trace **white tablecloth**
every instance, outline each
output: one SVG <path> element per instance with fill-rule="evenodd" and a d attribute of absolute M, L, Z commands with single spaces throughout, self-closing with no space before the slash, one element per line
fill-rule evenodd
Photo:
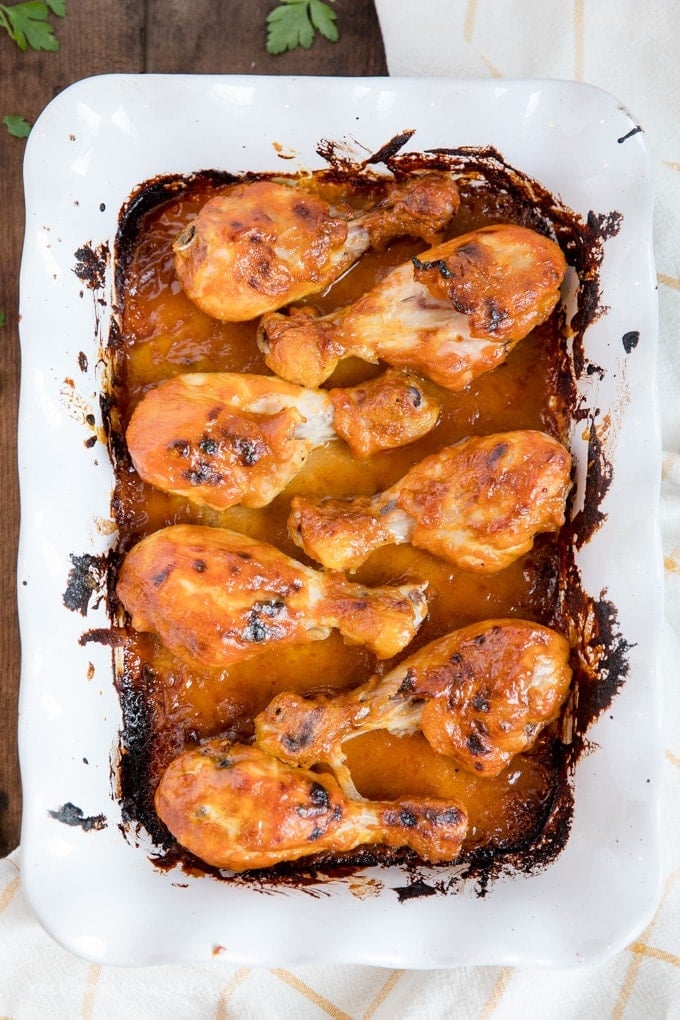
<path fill-rule="evenodd" d="M 644 129 L 655 160 L 656 190 L 655 239 L 660 308 L 659 384 L 661 397 L 664 458 L 661 513 L 667 597 L 663 655 L 666 694 L 664 804 L 665 882 L 660 909 L 646 930 L 626 949 L 607 962 L 577 972 L 491 967 L 422 972 L 324 966 L 293 970 L 238 968 L 224 965 L 116 970 L 78 960 L 53 942 L 33 918 L 22 895 L 20 850 L 0 863 L 0 1018 L 177 1018 L 419 1018 L 556 1018 L 591 1017 L 680 1018 L 680 695 L 678 677 L 680 622 L 680 141 L 680 4 L 672 0 L 540 0 L 376 0 L 391 75 L 521 78 L 546 77 L 579 80 L 602 87 L 621 100 Z M 351 3 L 338 4 L 339 25 L 351 18 Z"/>

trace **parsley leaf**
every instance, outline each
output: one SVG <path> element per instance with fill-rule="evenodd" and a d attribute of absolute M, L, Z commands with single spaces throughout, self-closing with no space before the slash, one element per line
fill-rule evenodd
<path fill-rule="evenodd" d="M 297 47 L 310 48 L 317 30 L 330 41 L 336 42 L 339 36 L 335 14 L 324 0 L 280 0 L 280 4 L 267 15 L 267 51 L 271 54 L 279 54 Z"/>
<path fill-rule="evenodd" d="M 3 117 L 3 121 L 9 134 L 17 138 L 27 138 L 31 130 L 31 126 L 22 115 L 7 115 Z"/>
<path fill-rule="evenodd" d="M 60 45 L 48 20 L 50 12 L 60 17 L 66 16 L 66 0 L 29 0 L 25 2 L 11 5 L 0 4 L 0 24 L 23 53 L 29 48 L 39 51 L 57 51 Z"/>
<path fill-rule="evenodd" d="M 339 37 L 339 33 L 336 23 L 337 19 L 335 14 L 323 0 L 310 0 L 309 8 L 310 18 L 313 25 L 324 37 L 333 42 L 337 41 Z"/>
<path fill-rule="evenodd" d="M 0 328 L 4 327 L 6 323 L 6 319 L 5 314 L 4 312 L 0 311 Z"/>

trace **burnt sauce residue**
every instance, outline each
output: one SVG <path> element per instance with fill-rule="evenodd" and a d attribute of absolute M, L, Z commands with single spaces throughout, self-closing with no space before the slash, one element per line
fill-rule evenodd
<path fill-rule="evenodd" d="M 79 612 L 83 616 L 87 615 L 92 599 L 97 603 L 106 593 L 106 587 L 110 576 L 108 556 L 87 554 L 70 554 L 72 567 L 68 574 L 67 585 L 63 595 L 63 602 L 67 609 Z"/>
<path fill-rule="evenodd" d="M 640 337 L 640 333 L 636 329 L 625 333 L 622 338 L 622 344 L 626 354 L 630 354 L 638 345 Z"/>
<path fill-rule="evenodd" d="M 107 822 L 106 818 L 102 813 L 94 816 L 86 816 L 81 808 L 70 802 L 66 802 L 56 810 L 49 810 L 50 817 L 66 825 L 80 828 L 85 832 L 102 830 L 107 827 Z"/>
<path fill-rule="evenodd" d="M 644 130 L 640 125 L 636 125 L 624 135 L 619 137 L 616 141 L 621 144 Z"/>
<path fill-rule="evenodd" d="M 91 290 L 103 290 L 106 281 L 105 277 L 110 254 L 108 244 L 104 243 L 95 246 L 89 243 L 76 250 L 75 255 L 76 263 L 74 269 L 76 276 Z"/>
<path fill-rule="evenodd" d="M 360 159 L 350 145 L 323 140 L 317 148 L 327 165 L 316 177 L 370 193 L 381 186 L 372 168 L 379 165 L 399 180 L 426 170 L 444 170 L 458 175 L 462 208 L 468 203 L 490 222 L 515 222 L 556 238 L 578 279 L 575 311 L 556 310 L 544 336 L 555 341 L 551 383 L 556 400 L 552 430 L 564 436 L 573 420 L 590 423 L 585 506 L 566 525 L 556 543 L 540 542 L 528 560 L 552 607 L 546 621 L 566 633 L 572 642 L 576 692 L 562 720 L 540 736 L 533 758 L 551 779 L 523 816 L 520 806 L 513 831 L 481 846 L 472 846 L 451 867 L 433 868 L 420 863 L 411 852 L 364 846 L 348 854 L 323 855 L 240 875 L 228 874 L 205 864 L 180 847 L 154 813 L 153 795 L 159 760 L 166 761 L 205 736 L 186 721 L 172 733 L 163 727 L 167 705 L 159 676 L 135 646 L 126 647 L 127 623 L 114 593 L 119 560 L 144 529 L 129 513 L 117 489 L 111 506 L 122 536 L 118 551 L 104 563 L 75 555 L 63 602 L 85 616 L 91 597 L 102 590 L 102 569 L 111 622 L 111 645 L 119 651 L 115 681 L 122 708 L 121 755 L 115 783 L 123 812 L 122 830 L 128 839 L 154 842 L 153 864 L 164 871 L 180 867 L 189 875 L 204 875 L 274 895 L 293 887 L 319 897 L 330 879 L 349 881 L 359 869 L 377 865 L 399 865 L 404 880 L 392 890 L 400 902 L 455 892 L 462 882 L 473 882 L 479 896 L 486 894 L 493 879 L 502 874 L 537 871 L 553 861 L 567 842 L 573 811 L 572 775 L 577 760 L 587 747 L 587 730 L 608 706 L 628 674 L 628 646 L 618 627 L 617 611 L 605 592 L 586 594 L 574 555 L 603 524 L 602 501 L 614 477 L 597 428 L 597 410 L 585 406 L 576 389 L 581 376 L 603 371 L 589 361 L 585 333 L 602 312 L 599 272 L 607 240 L 619 231 L 621 216 L 615 211 L 593 211 L 583 219 L 536 181 L 507 163 L 495 148 L 438 148 L 424 153 L 404 151 L 414 132 L 409 128 L 368 156 Z M 180 197 L 254 176 L 204 171 L 192 175 L 160 177 L 139 186 L 122 209 L 114 256 L 114 308 L 118 313 L 125 304 L 128 273 L 148 214 Z M 113 466 L 121 474 L 132 472 L 124 440 L 126 390 L 121 318 L 116 315 L 108 339 L 109 383 L 100 400 Z M 101 287 L 108 253 L 84 247 L 78 254 L 78 275 L 90 288 Z M 253 730 L 236 722 L 232 739 L 248 741 Z M 627 353 L 634 349 L 639 335 L 631 330 L 621 340 Z"/>

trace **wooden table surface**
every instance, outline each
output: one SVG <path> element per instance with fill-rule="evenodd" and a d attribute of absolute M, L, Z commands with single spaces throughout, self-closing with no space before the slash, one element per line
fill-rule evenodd
<path fill-rule="evenodd" d="M 341 39 L 335 45 L 318 36 L 310 49 L 271 56 L 266 51 L 265 19 L 276 0 L 67 0 L 65 19 L 51 18 L 60 46 L 59 52 L 23 52 L 0 30 L 0 122 L 6 114 L 22 114 L 31 124 L 55 95 L 76 80 L 96 74 L 115 72 L 361 75 L 387 74 L 382 42 L 372 0 L 335 0 Z M 20 368 L 18 328 L 18 283 L 24 224 L 22 173 L 24 141 L 11 137 L 0 123 L 0 219 L 3 243 L 0 258 L 0 309 L 6 320 L 0 331 L 0 514 L 1 596 L 0 609 L 0 857 L 12 850 L 20 842 L 21 792 L 16 736 L 20 661 L 20 644 L 16 607 L 16 561 L 19 524 L 16 431 Z"/>

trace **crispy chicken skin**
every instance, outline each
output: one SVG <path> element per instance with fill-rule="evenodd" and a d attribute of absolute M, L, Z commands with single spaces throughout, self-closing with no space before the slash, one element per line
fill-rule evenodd
<path fill-rule="evenodd" d="M 407 236 L 421 239 L 429 245 L 434 245 L 442 231 L 446 229 L 459 207 L 460 201 L 457 185 L 451 176 L 441 173 L 429 173 L 409 178 L 391 185 L 384 199 L 361 217 L 362 224 L 368 233 L 371 248 L 381 250 L 394 238 Z"/>
<path fill-rule="evenodd" d="M 514 225 L 493 225 L 448 240 L 394 270 L 352 305 L 323 317 L 316 317 L 306 308 L 264 315 L 258 328 L 258 343 L 270 368 L 282 378 L 310 387 L 318 386 L 333 373 L 340 360 L 348 356 L 410 368 L 454 392 L 462 389 L 478 376 L 500 365 L 518 341 L 549 317 L 558 300 L 567 262 L 555 242 L 529 229 Z"/>
<path fill-rule="evenodd" d="M 142 479 L 162 490 L 178 494 L 195 503 L 222 509 L 238 504 L 257 508 L 269 504 L 301 470 L 310 453 L 317 447 L 341 436 L 356 456 L 364 458 L 382 449 L 408 444 L 432 429 L 439 419 L 439 404 L 425 393 L 419 379 L 411 373 L 389 369 L 379 377 L 361 385 L 345 389 L 307 390 L 274 377 L 242 373 L 198 373 L 175 376 L 148 390 L 132 414 L 126 436 L 132 462 Z"/>
<path fill-rule="evenodd" d="M 498 775 L 515 755 L 530 748 L 541 730 L 557 717 L 570 688 L 569 645 L 565 638 L 549 628 L 525 620 L 497 619 L 471 624 L 429 643 L 383 677 L 378 675 L 350 693 L 308 698 L 292 693 L 281 693 L 255 719 L 256 745 L 290 765 L 305 767 L 323 764 L 331 768 L 347 795 L 357 795 L 344 759 L 343 742 L 377 728 L 402 736 L 420 730 L 435 751 L 450 758 L 468 771 L 491 777 Z"/>
<path fill-rule="evenodd" d="M 424 861 L 435 863 L 450 862 L 458 856 L 468 827 L 464 809 L 446 800 L 404 797 L 391 803 L 348 799 L 332 776 L 290 767 L 256 748 L 214 739 L 172 761 L 163 775 L 155 795 L 156 812 L 179 843 L 209 865 L 238 872 L 326 852 L 345 853 L 363 844 L 381 844 L 392 848 L 410 848 Z"/>
<path fill-rule="evenodd" d="M 530 549 L 537 533 L 557 531 L 564 524 L 566 498 L 570 487 L 571 455 L 555 438 L 536 430 L 519 430 L 480 437 L 471 437 L 425 458 L 389 489 L 372 497 L 316 500 L 294 496 L 288 524 L 292 538 L 305 552 L 328 568 L 336 570 L 356 570 L 374 550 L 385 545 L 409 543 L 463 569 L 484 573 L 499 571 Z"/>
<path fill-rule="evenodd" d="M 438 423 L 441 408 L 439 402 L 425 391 L 420 378 L 408 370 L 388 369 L 378 377 L 351 387 L 330 389 L 327 394 L 333 406 L 333 429 L 348 445 L 356 458 L 367 458 L 378 452 L 407 445 L 422 437 Z"/>
<path fill-rule="evenodd" d="M 326 289 L 371 246 L 382 247 L 394 236 L 407 235 L 422 238 L 429 245 L 446 228 L 459 206 L 459 193 L 453 180 L 446 175 L 430 174 L 390 185 L 384 200 L 366 215 L 352 218 L 350 207 L 333 209 L 329 203 L 297 186 L 289 186 L 265 180 L 243 183 L 208 201 L 174 242 L 175 266 L 180 283 L 191 300 L 210 316 L 225 321 L 245 321 Z"/>
<path fill-rule="evenodd" d="M 367 645 L 380 659 L 394 656 L 410 642 L 428 611 L 423 584 L 369 588 L 348 582 L 342 574 L 318 572 L 293 560 L 272 546 L 230 530 L 194 525 L 174 525 L 148 535 L 127 553 L 119 573 L 117 592 L 136 630 L 154 632 L 175 654 L 190 661 L 224 667 L 272 648 L 325 639 L 337 627 L 348 641 Z"/>

